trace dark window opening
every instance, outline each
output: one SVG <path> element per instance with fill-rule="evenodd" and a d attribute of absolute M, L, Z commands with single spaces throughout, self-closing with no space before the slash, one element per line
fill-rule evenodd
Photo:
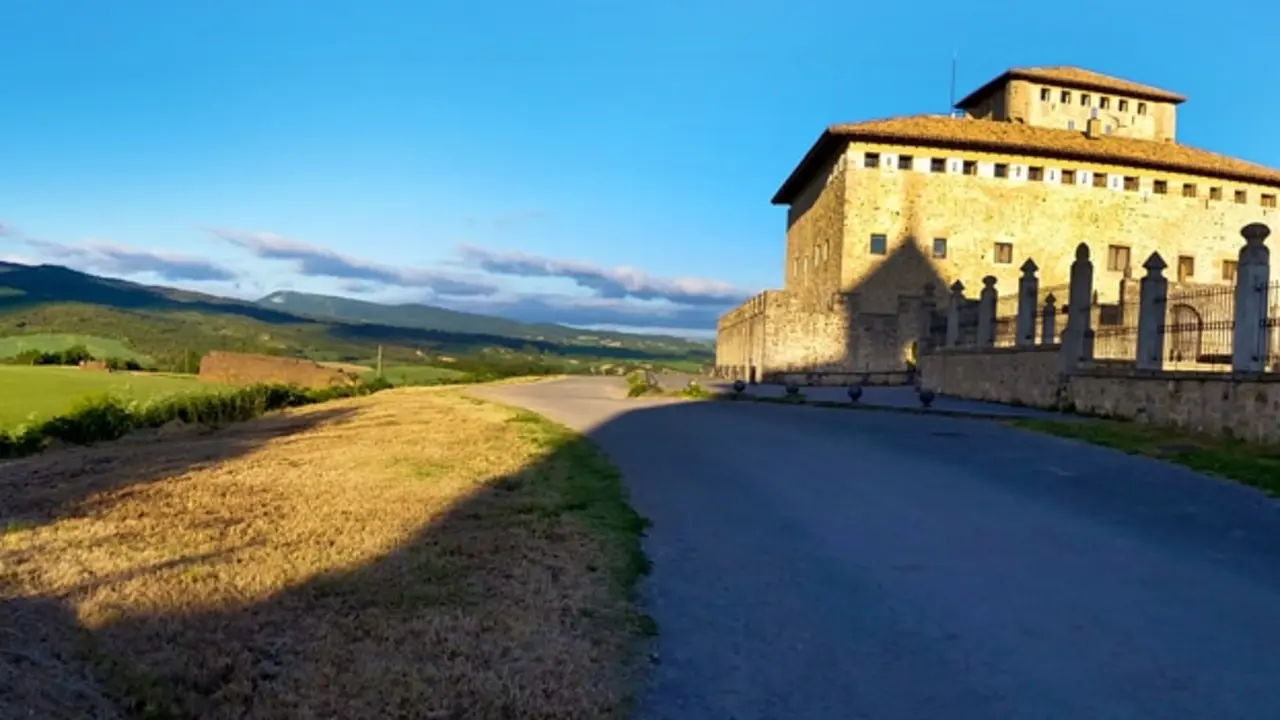
<path fill-rule="evenodd" d="M 997 242 L 994 246 L 994 261 L 998 264 L 1011 264 L 1013 260 L 1013 247 L 1012 243 L 1002 242 Z"/>

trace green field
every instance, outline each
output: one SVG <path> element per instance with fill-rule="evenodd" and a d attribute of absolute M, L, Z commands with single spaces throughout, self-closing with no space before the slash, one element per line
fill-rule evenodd
<path fill-rule="evenodd" d="M 383 377 L 394 385 L 427 385 L 440 384 L 460 379 L 467 374 L 453 369 L 432 366 L 394 365 L 383 367 Z M 368 376 L 372 376 L 376 373 L 370 372 Z"/>
<path fill-rule="evenodd" d="M 144 400 L 185 392 L 210 392 L 218 387 L 200 383 L 192 376 L 157 374 L 112 373 L 51 366 L 0 366 L 0 430 L 12 429 L 20 424 L 47 419 L 70 410 L 83 398 L 108 394 L 130 399 Z"/>
<path fill-rule="evenodd" d="M 109 358 L 132 359 L 145 366 L 152 362 L 151 358 L 138 353 L 118 340 L 90 335 L 72 334 L 33 334 L 4 337 L 0 337 L 0 358 L 11 358 L 26 350 L 38 350 L 42 352 L 60 352 L 76 345 L 84 346 L 94 358 L 101 359 Z"/>

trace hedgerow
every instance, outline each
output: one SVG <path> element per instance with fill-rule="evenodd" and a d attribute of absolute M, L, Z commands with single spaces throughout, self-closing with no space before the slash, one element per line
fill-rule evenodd
<path fill-rule="evenodd" d="M 258 384 L 234 389 L 169 396 L 143 403 L 108 395 L 85 398 L 68 413 L 10 432 L 0 431 L 0 458 L 13 458 L 41 452 L 51 441 L 85 445 L 118 439 L 135 430 L 160 427 L 172 421 L 213 426 L 252 419 L 270 411 L 318 403 L 341 398 L 367 395 L 390 387 L 390 383 L 380 379 L 372 379 L 356 385 L 311 389 L 281 384 Z"/>

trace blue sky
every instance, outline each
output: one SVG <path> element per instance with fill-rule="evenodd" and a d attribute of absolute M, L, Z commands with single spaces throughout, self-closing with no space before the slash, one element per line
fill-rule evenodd
<path fill-rule="evenodd" d="M 781 282 L 785 210 L 769 205 L 769 197 L 828 123 L 946 110 L 952 53 L 959 54 L 957 97 L 1011 66 L 1071 64 L 1179 91 L 1190 97 L 1179 115 L 1179 141 L 1280 168 L 1280 61 L 1266 30 L 1280 28 L 1280 4 L 1269 2 L 1042 3 L 920 0 L 910 3 L 733 0 L 398 2 L 386 0 L 221 0 L 197 3 L 147 0 L 0 0 L 0 255 L 11 259 L 51 261 L 112 275 L 253 298 L 280 289 L 331 292 L 384 301 L 422 301 L 519 317 L 594 325 L 706 329 L 735 300 Z"/>

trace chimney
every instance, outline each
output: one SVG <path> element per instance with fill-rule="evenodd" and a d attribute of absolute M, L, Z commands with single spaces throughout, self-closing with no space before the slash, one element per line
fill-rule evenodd
<path fill-rule="evenodd" d="M 1085 132 L 1086 138 L 1095 139 L 1102 136 L 1102 121 L 1098 118 L 1094 117 L 1087 120 Z"/>

